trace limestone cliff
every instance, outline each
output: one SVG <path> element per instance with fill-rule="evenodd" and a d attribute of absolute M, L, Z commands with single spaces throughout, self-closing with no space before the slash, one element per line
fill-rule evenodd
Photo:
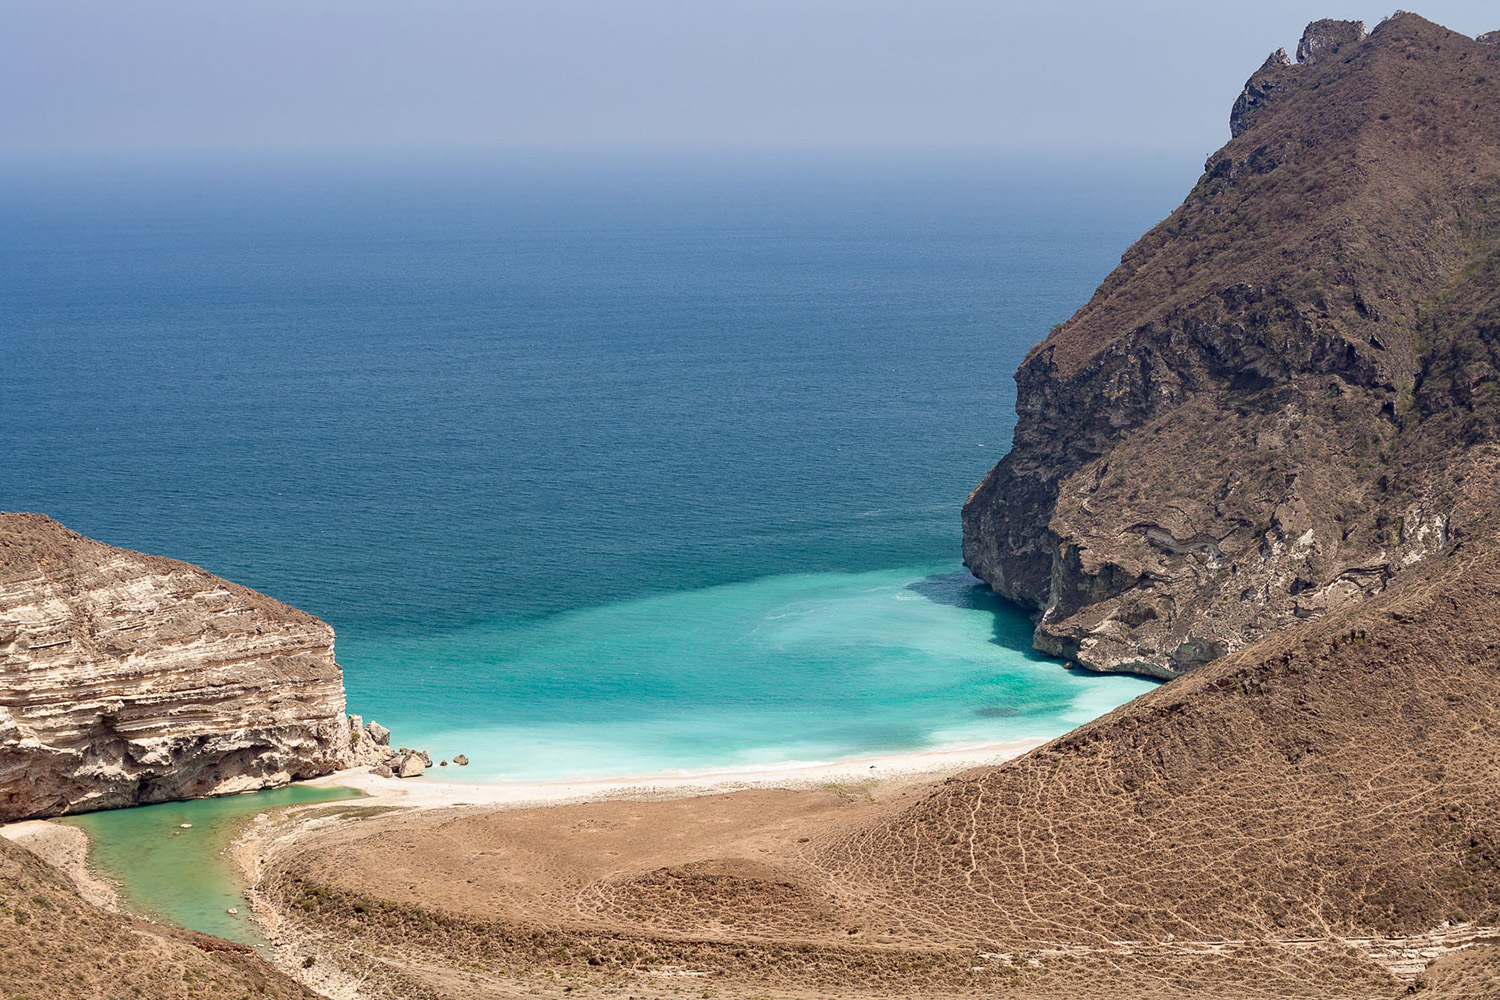
<path fill-rule="evenodd" d="M 1465 531 L 1457 484 L 1492 445 L 1485 432 L 1455 414 L 1474 413 L 1491 390 L 1488 335 L 1500 224 L 1500 47 L 1456 34 L 1412 14 L 1399 14 L 1368 32 L 1358 22 L 1314 21 L 1298 46 L 1296 63 L 1278 51 L 1252 76 L 1231 112 L 1231 142 L 1210 157 L 1200 180 L 1175 212 L 1133 246 L 1085 306 L 1030 353 L 1018 372 L 1017 423 L 1012 450 L 970 496 L 963 515 L 965 564 L 1000 593 L 1037 612 L 1036 646 L 1090 668 L 1173 677 L 1301 620 L 1317 618 L 1381 592 L 1400 573 L 1446 551 Z"/>
<path fill-rule="evenodd" d="M 186 563 L 120 549 L 90 540 L 41 515 L 0 513 L 0 821 L 248 790 L 315 776 L 348 764 L 369 738 L 349 728 L 332 628 L 316 618 Z"/>

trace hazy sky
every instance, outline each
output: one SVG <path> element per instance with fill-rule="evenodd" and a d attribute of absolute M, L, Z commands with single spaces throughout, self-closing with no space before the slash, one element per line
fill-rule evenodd
<path fill-rule="evenodd" d="M 1262 0 L 1255 4 L 1165 0 L 553 0 L 0 0 L 0 154 L 148 154 L 236 150 L 432 150 L 510 147 L 988 147 L 1018 150 L 1212 150 L 1227 140 L 1227 113 L 1245 78 L 1279 45 L 1292 50 L 1307 20 L 1329 16 L 1377 21 L 1392 10 L 1359 0 Z M 1429 0 L 1417 12 L 1469 35 L 1500 28 L 1500 5 L 1493 0 Z"/>

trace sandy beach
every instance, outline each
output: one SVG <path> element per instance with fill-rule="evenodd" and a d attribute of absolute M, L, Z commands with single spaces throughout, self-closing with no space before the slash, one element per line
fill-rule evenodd
<path fill-rule="evenodd" d="M 464 773 L 453 764 L 414 779 L 382 778 L 363 768 L 335 773 L 305 784 L 359 789 L 369 797 L 342 803 L 301 807 L 258 816 L 229 848 L 248 882 L 252 913 L 271 942 L 280 966 L 325 996 L 356 1000 L 367 977 L 426 980 L 439 974 L 424 961 L 409 956 L 393 962 L 356 959 L 339 936 L 326 936 L 296 922 L 262 889 L 267 871 L 282 867 L 283 860 L 316 855 L 352 873 L 363 881 L 376 871 L 396 879 L 386 886 L 380 878 L 367 882 L 393 898 L 415 900 L 405 882 L 416 859 L 403 849 L 395 866 L 389 836 L 429 838 L 440 828 L 443 847 L 421 852 L 419 881 L 434 889 L 433 900 L 462 909 L 475 903 L 454 876 L 472 854 L 509 841 L 535 859 L 520 871 L 491 873 L 513 897 L 509 915 L 525 923 L 543 917 L 555 905 L 559 885 L 598 876 L 594 866 L 667 862 L 680 856 L 709 857 L 727 852 L 771 860 L 799 853 L 813 833 L 825 833 L 868 815 L 948 775 L 1016 757 L 1047 741 L 1036 739 L 826 761 L 793 761 L 771 766 L 701 770 L 553 782 L 468 782 L 444 780 Z"/>
<path fill-rule="evenodd" d="M 653 799 L 683 797 L 759 788 L 802 790 L 875 782 L 882 784 L 931 779 L 970 768 L 996 764 L 1022 755 L 1048 741 L 1039 738 L 826 761 L 796 761 L 752 767 L 673 771 L 656 774 L 537 782 L 466 782 L 459 780 L 465 770 L 455 765 L 430 768 L 425 775 L 414 779 L 381 778 L 365 768 L 337 772 L 304 784 L 356 788 L 382 803 L 421 808 L 436 808 L 459 805 L 524 807 L 578 803 L 608 799 Z"/>

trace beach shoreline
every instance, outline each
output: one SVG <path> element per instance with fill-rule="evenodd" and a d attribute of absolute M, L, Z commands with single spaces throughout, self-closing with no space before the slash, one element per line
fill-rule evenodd
<path fill-rule="evenodd" d="M 382 778 L 364 767 L 339 771 L 298 784 L 316 787 L 345 787 L 359 790 L 378 804 L 397 804 L 414 809 L 472 806 L 529 808 L 613 799 L 653 799 L 687 797 L 755 788 L 803 790 L 842 785 L 929 780 L 1014 759 L 1051 741 L 1048 737 L 847 758 L 834 761 L 790 761 L 780 763 L 591 778 L 575 778 L 540 781 L 456 781 L 447 779 L 461 768 L 450 764 L 439 777 L 434 767 L 418 778 Z"/>
<path fill-rule="evenodd" d="M 251 920 L 258 926 L 278 967 L 325 997 L 360 997 L 357 980 L 339 961 L 326 961 L 306 970 L 299 965 L 305 954 L 332 956 L 333 943 L 303 934 L 257 889 L 263 869 L 275 856 L 298 850 L 310 835 L 360 823 L 365 810 L 422 814 L 447 809 L 482 812 L 562 809 L 592 803 L 648 802 L 714 796 L 754 790 L 840 794 L 866 800 L 898 794 L 911 786 L 935 782 L 951 775 L 1019 757 L 1050 740 L 1031 739 L 862 756 L 833 761 L 790 761 L 774 764 L 548 781 L 445 781 L 463 772 L 457 765 L 431 769 L 417 779 L 382 778 L 364 766 L 294 783 L 301 786 L 356 789 L 364 796 L 341 801 L 357 811 L 329 816 L 329 802 L 275 807 L 247 818 L 223 848 L 240 873 Z M 95 870 L 84 830 L 48 821 L 30 821 L 0 827 L 0 834 L 21 842 L 57 865 L 90 901 L 115 911 L 122 908 L 114 887 Z"/>
<path fill-rule="evenodd" d="M 876 800 L 909 793 L 912 786 L 929 784 L 958 773 L 1016 758 L 1050 741 L 1038 738 L 826 761 L 792 761 L 773 765 L 550 781 L 463 782 L 435 780 L 432 769 L 419 778 L 381 778 L 366 767 L 340 771 L 298 784 L 358 789 L 366 797 L 342 801 L 331 810 L 327 803 L 281 809 L 260 815 L 244 825 L 226 849 L 242 873 L 251 916 L 270 945 L 270 953 L 279 968 L 323 996 L 340 1000 L 358 1000 L 368 968 L 360 971 L 358 961 L 345 944 L 298 926 L 262 890 L 262 876 L 276 858 L 317 842 L 314 838 L 363 823 L 366 816 L 398 814 L 421 816 L 452 808 L 458 815 L 539 813 L 562 815 L 572 808 L 593 805 L 613 809 L 632 802 L 662 802 L 769 792 L 814 796 L 832 794 L 873 807 Z"/>

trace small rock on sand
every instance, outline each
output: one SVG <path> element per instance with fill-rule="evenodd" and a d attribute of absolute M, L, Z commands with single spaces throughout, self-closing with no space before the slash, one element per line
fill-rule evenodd
<path fill-rule="evenodd" d="M 390 778 L 394 777 L 394 772 L 391 766 L 382 763 L 377 765 L 373 768 L 371 773 L 379 777 L 386 778 Z"/>

